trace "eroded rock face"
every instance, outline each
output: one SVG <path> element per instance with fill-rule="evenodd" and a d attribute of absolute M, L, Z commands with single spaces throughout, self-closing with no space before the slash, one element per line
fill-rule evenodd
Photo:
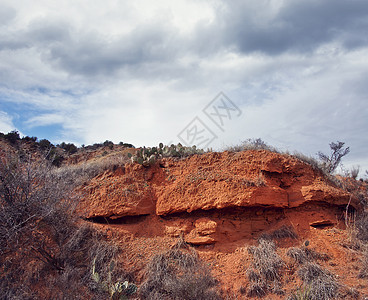
<path fill-rule="evenodd" d="M 213 244 L 217 239 L 216 240 L 217 227 L 217 223 L 215 220 L 208 218 L 198 218 L 194 223 L 194 229 L 187 235 L 186 240 L 189 243 L 195 245 L 204 245 Z"/>
<path fill-rule="evenodd" d="M 342 263 L 334 268 L 346 274 L 339 273 L 340 278 L 350 278 L 355 284 L 357 275 L 351 276 L 352 267 L 348 270 L 342 266 L 346 265 L 346 250 L 343 246 L 346 236 L 340 228 L 344 228 L 344 216 L 347 203 L 351 200 L 350 206 L 356 206 L 356 199 L 350 199 L 350 195 L 332 184 L 310 166 L 295 158 L 265 151 L 248 151 L 237 153 L 211 153 L 200 156 L 194 156 L 184 160 L 165 159 L 158 165 L 146 168 L 136 164 L 128 164 L 124 167 L 106 173 L 94 179 L 81 189 L 85 196 L 82 202 L 87 218 L 102 216 L 109 218 L 123 218 L 112 225 L 101 224 L 95 225 L 105 230 L 113 230 L 120 234 L 127 245 L 124 249 L 132 259 L 127 265 L 134 265 L 139 270 L 159 251 L 163 251 L 176 244 L 179 238 L 196 248 L 201 258 L 209 263 L 223 286 L 239 299 L 245 296 L 238 292 L 247 284 L 244 264 L 249 257 L 245 245 L 254 244 L 262 235 L 272 237 L 276 230 L 287 228 L 296 233 L 297 237 L 274 238 L 278 248 L 283 248 L 282 253 L 286 253 L 287 247 L 300 247 L 303 241 L 308 240 L 309 248 L 318 246 L 318 252 L 331 254 Z M 289 291 L 294 292 L 295 284 L 292 277 Z"/>
<path fill-rule="evenodd" d="M 293 157 L 263 150 L 232 153 L 228 152 L 197 155 L 182 160 L 164 159 L 160 164 L 146 168 L 137 164 L 128 164 L 114 171 L 107 172 L 100 176 L 95 178 L 86 186 L 81 189 L 85 196 L 81 206 L 84 210 L 84 216 L 88 218 L 97 217 L 106 217 L 115 218 L 152 214 L 163 216 L 181 213 L 191 213 L 195 211 L 202 211 L 244 208 L 293 209 L 311 203 L 323 203 L 333 206 L 345 206 L 349 200 L 350 194 L 334 186 L 325 179 L 321 173 L 310 166 Z M 192 233 L 193 238 L 205 240 L 216 239 L 210 235 L 201 235 L 197 226 L 192 224 L 196 229 L 196 234 Z M 166 230 L 169 235 L 178 235 L 183 230 L 169 226 Z"/>
<path fill-rule="evenodd" d="M 220 209 L 234 207 L 255 207 L 260 206 L 280 208 L 297 207 L 309 202 L 324 202 L 342 206 L 348 202 L 349 194 L 333 186 L 326 181 L 321 174 L 310 166 L 293 157 L 261 150 L 262 151 L 248 151 L 236 153 L 211 153 L 199 156 L 194 156 L 186 160 L 173 164 L 169 162 L 165 164 L 166 179 L 161 185 L 156 187 L 157 203 L 155 212 L 159 215 L 166 215 L 179 212 L 190 212 L 198 210 Z"/>
<path fill-rule="evenodd" d="M 156 204 L 155 194 L 153 189 L 139 172 L 137 172 L 136 166 L 129 166 L 133 167 L 126 172 L 125 168 L 117 170 L 113 172 L 107 172 L 102 175 L 95 178 L 83 189 L 84 198 L 81 203 L 81 208 L 86 218 L 106 217 L 114 219 L 124 216 L 135 216 L 151 214 L 155 212 L 155 202 Z"/>

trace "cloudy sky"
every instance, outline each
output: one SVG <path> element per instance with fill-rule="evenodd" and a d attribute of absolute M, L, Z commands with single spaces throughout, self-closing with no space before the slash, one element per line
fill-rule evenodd
<path fill-rule="evenodd" d="M 49 139 L 55 143 L 63 141 L 86 145 L 107 140 L 128 142 L 138 146 L 172 142 L 193 143 L 218 149 L 239 143 L 248 138 L 261 138 L 267 142 L 282 149 L 295 150 L 311 155 L 320 150 L 328 153 L 330 141 L 342 140 L 351 147 L 351 152 L 345 160 L 347 166 L 360 165 L 363 170 L 368 169 L 367 139 L 368 117 L 368 2 L 364 0 L 297 0 L 171 1 L 124 1 L 114 0 L 100 1 L 0 0 L 0 131 L 5 132 L 15 129 L 26 135 Z"/>

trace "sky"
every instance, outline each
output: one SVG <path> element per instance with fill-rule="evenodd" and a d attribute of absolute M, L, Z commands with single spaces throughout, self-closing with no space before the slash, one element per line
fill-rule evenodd
<path fill-rule="evenodd" d="M 328 153 L 330 141 L 344 141 L 351 151 L 344 161 L 346 168 L 359 165 L 362 171 L 368 169 L 367 139 L 368 119 L 368 2 L 364 0 L 280 0 L 186 1 L 108 0 L 104 1 L 0 0 L 0 132 L 18 130 L 21 134 L 46 138 L 54 143 L 71 142 L 80 145 L 110 140 L 116 143 L 123 141 L 137 146 L 176 143 L 220 150 L 236 145 L 249 138 L 261 138 L 268 143 L 283 150 L 296 151 L 313 156 L 319 151 Z"/>

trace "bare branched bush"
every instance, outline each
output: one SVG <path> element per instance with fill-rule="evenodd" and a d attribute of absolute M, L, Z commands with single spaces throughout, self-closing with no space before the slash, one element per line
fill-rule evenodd
<path fill-rule="evenodd" d="M 172 299 L 179 300 L 202 300 L 221 299 L 217 291 L 217 281 L 211 275 L 210 271 L 200 260 L 196 252 L 187 246 L 183 247 L 180 245 L 161 254 L 154 256 L 147 267 L 146 274 L 146 278 L 140 289 L 140 293 L 141 299 L 160 300 Z"/>
<path fill-rule="evenodd" d="M 248 252 L 253 256 L 253 261 L 250 267 L 247 271 L 248 280 L 251 282 L 248 288 L 248 296 L 251 297 L 257 296 L 258 297 L 262 297 L 269 292 L 278 293 L 278 294 L 282 292 L 281 288 L 280 279 L 280 270 L 284 263 L 276 252 L 276 247 L 273 241 L 268 239 L 259 239 L 259 246 L 252 246 L 248 248 Z"/>
<path fill-rule="evenodd" d="M 342 187 L 342 182 L 335 176 L 328 171 L 324 162 L 298 152 L 293 152 L 292 156 L 309 165 L 316 171 L 320 172 L 324 177 L 326 179 L 332 184 L 337 187 Z"/>
<path fill-rule="evenodd" d="M 350 172 L 350 177 L 356 180 L 359 174 L 360 170 L 360 166 L 353 166 L 350 171 L 349 174 Z"/>
<path fill-rule="evenodd" d="M 343 142 L 338 141 L 335 143 L 336 142 L 331 142 L 330 144 L 331 154 L 327 155 L 321 152 L 318 152 L 317 154 L 322 163 L 323 168 L 325 169 L 327 173 L 333 173 L 336 169 L 340 163 L 342 158 L 350 152 L 350 148 L 348 147 L 344 148 L 345 143 Z"/>
<path fill-rule="evenodd" d="M 71 191 L 72 187 L 53 171 L 53 167 L 47 161 L 39 162 L 23 162 L 14 156 L 0 159 L 0 293 L 4 299 L 84 299 L 94 295 L 100 295 L 101 291 L 94 291 L 91 284 L 91 263 L 93 258 L 105 256 L 112 251 L 113 246 L 103 242 L 105 239 L 104 235 L 93 229 L 91 225 L 82 224 L 80 220 L 76 217 L 74 209 L 78 199 Z M 99 258 L 99 262 L 107 261 Z"/>

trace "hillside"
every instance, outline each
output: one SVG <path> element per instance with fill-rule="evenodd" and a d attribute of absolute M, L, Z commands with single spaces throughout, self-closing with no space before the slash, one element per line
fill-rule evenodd
<path fill-rule="evenodd" d="M 338 178 L 326 174 L 319 168 L 295 156 L 262 149 L 254 150 L 215 152 L 191 155 L 184 158 L 164 157 L 147 166 L 129 161 L 128 153 L 135 154 L 135 149 L 115 145 L 88 151 L 81 149 L 64 159 L 63 164 L 54 172 L 74 183 L 73 193 L 81 196 L 73 215 L 79 218 L 79 224 L 90 224 L 119 247 L 118 260 L 131 281 L 138 285 L 138 292 L 129 297 L 144 299 L 246 299 L 253 297 L 272 299 L 365 299 L 368 295 L 367 217 L 364 212 L 367 208 L 367 183 L 349 178 Z M 201 270 L 195 268 L 198 260 L 184 260 L 198 255 Z M 158 268 L 158 258 L 162 263 L 168 259 L 165 269 Z M 309 294 L 309 298 L 296 298 L 298 293 Z M 11 150 L 2 145 L 3 155 Z"/>
<path fill-rule="evenodd" d="M 181 237 L 198 251 L 201 257 L 211 264 L 214 272 L 226 291 L 237 298 L 241 297 L 240 290 L 246 289 L 250 284 L 246 274 L 252 257 L 247 251 L 248 246 L 257 244 L 257 240 L 263 236 L 275 236 L 274 241 L 278 247 L 277 251 L 287 263 L 283 272 L 290 272 L 290 278 L 284 274 L 282 280 L 286 294 L 291 292 L 301 283 L 294 272 L 292 263 L 285 253 L 291 247 L 300 247 L 305 240 L 309 240 L 309 249 L 328 255 L 329 259 L 323 263 L 332 273 L 339 276 L 339 282 L 363 292 L 367 285 L 366 280 L 358 280 L 359 266 L 358 254 L 347 247 L 348 232 L 346 231 L 344 217 L 347 204 L 351 194 L 337 186 L 325 177 L 321 171 L 293 157 L 263 150 L 251 150 L 237 153 L 226 152 L 198 155 L 182 160 L 164 159 L 158 164 L 147 168 L 137 164 L 128 164 L 113 171 L 108 171 L 96 177 L 82 188 L 83 196 L 81 207 L 83 217 L 100 224 L 104 229 L 119 233 L 124 238 L 129 240 L 129 253 L 133 258 L 129 266 L 138 276 L 151 256 L 166 247 L 175 243 L 175 239 Z M 356 197 L 352 197 L 348 213 L 361 208 Z M 351 258 L 351 265 L 347 270 L 345 266 L 347 258 Z"/>

